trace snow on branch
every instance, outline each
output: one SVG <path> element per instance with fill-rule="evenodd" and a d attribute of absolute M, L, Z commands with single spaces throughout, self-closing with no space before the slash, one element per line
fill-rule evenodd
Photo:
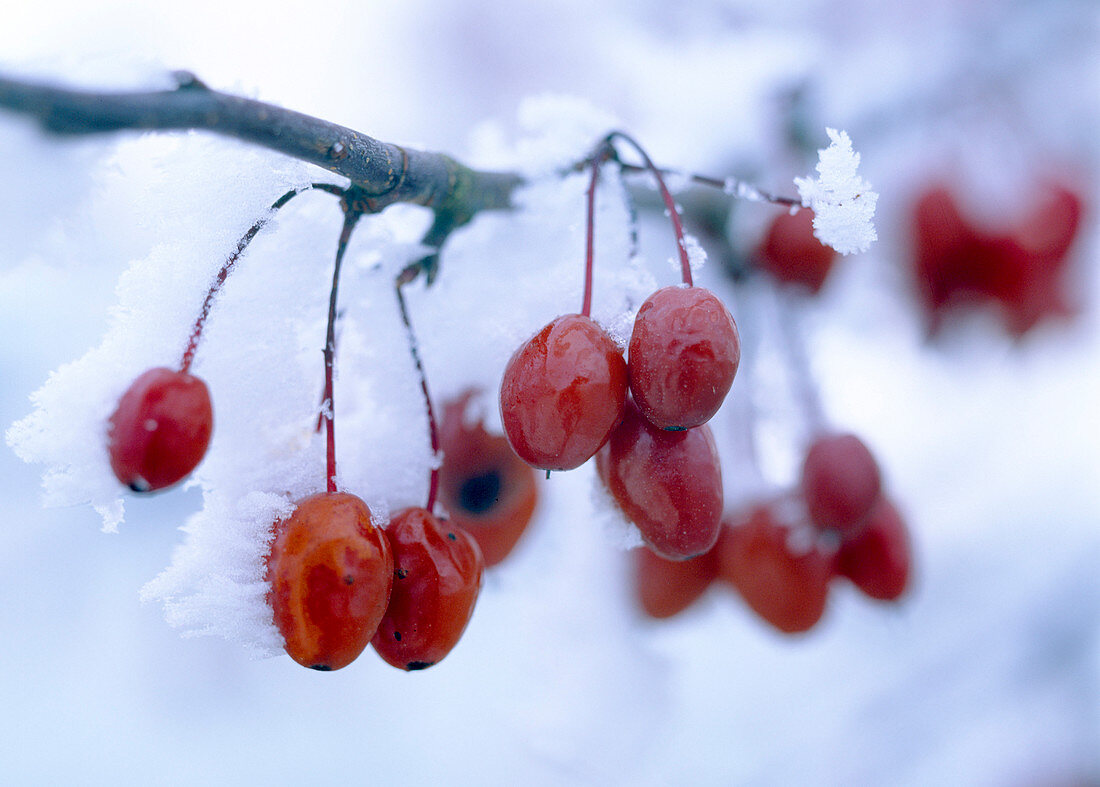
<path fill-rule="evenodd" d="M 819 161 L 816 168 L 820 178 L 794 178 L 804 208 L 809 206 L 814 212 L 814 233 L 819 240 L 843 254 L 865 251 L 878 236 L 872 223 L 878 196 L 857 172 L 861 156 L 854 151 L 847 132 L 826 128 L 831 143 L 828 148 L 819 150 Z"/>

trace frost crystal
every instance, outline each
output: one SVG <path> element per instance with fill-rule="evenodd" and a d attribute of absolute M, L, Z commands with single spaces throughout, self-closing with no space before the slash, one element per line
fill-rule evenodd
<path fill-rule="evenodd" d="M 865 251 L 877 237 L 872 221 L 878 196 L 857 172 L 861 156 L 853 151 L 851 141 L 846 132 L 828 128 L 827 133 L 831 140 L 830 147 L 819 150 L 819 161 L 816 168 L 820 178 L 794 178 L 803 206 L 814 210 L 814 232 L 818 239 L 843 254 Z"/>

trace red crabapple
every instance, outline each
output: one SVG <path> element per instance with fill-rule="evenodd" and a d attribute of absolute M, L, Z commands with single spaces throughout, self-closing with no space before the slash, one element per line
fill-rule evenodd
<path fill-rule="evenodd" d="M 795 213 L 783 212 L 775 217 L 757 253 L 758 264 L 780 282 L 804 286 L 813 294 L 819 292 L 831 270 L 837 254 L 835 250 L 821 243 L 813 234 L 813 210 L 801 209 Z"/>
<path fill-rule="evenodd" d="M 537 502 L 536 472 L 517 456 L 504 436 L 487 433 L 480 419 L 473 422 L 467 421 L 468 406 L 474 393 L 469 391 L 444 406 L 439 436 L 443 458 L 439 473 L 440 501 L 447 512 L 450 523 L 462 528 L 478 542 L 486 567 L 498 564 L 510 553 L 528 526 Z"/>
<path fill-rule="evenodd" d="M 810 446 L 803 465 L 801 487 L 810 519 L 817 527 L 836 531 L 845 539 L 858 533 L 881 492 L 881 475 L 878 465 L 870 451 L 860 439 L 850 434 L 819 436 Z"/>
<path fill-rule="evenodd" d="M 935 329 L 944 313 L 961 305 L 996 304 L 1009 330 L 1019 337 L 1044 318 L 1072 313 L 1066 297 L 1064 281 L 1070 250 L 1079 228 L 1084 206 L 1078 193 L 1057 184 L 1046 188 L 1032 212 L 1016 227 L 1006 226 L 993 231 L 977 227 L 963 216 L 952 193 L 943 185 L 925 191 L 914 205 L 913 220 L 915 240 L 914 273 L 919 292 Z"/>
<path fill-rule="evenodd" d="M 707 425 L 679 431 L 662 430 L 649 423 L 628 399 L 623 419 L 597 457 L 597 471 L 621 510 L 637 527 L 643 539 L 656 554 L 671 560 L 682 560 L 707 552 L 717 540 L 724 500 L 720 462 L 714 438 Z"/>
<path fill-rule="evenodd" d="M 604 330 L 589 318 L 577 313 L 556 318 L 520 347 L 509 361 L 504 372 L 500 393 L 501 413 L 505 433 L 517 455 L 531 466 L 547 470 L 567 470 L 580 466 L 602 446 L 621 417 L 627 390 L 627 368 L 621 350 Z"/>
<path fill-rule="evenodd" d="M 881 498 L 870 514 L 865 530 L 853 539 L 842 543 L 837 556 L 837 573 L 848 578 L 869 597 L 885 601 L 896 601 L 907 589 L 911 567 L 911 553 L 907 528 L 895 506 L 887 499 Z"/>
<path fill-rule="evenodd" d="M 754 612 L 775 628 L 784 633 L 799 633 L 811 628 L 822 618 L 826 605 L 829 582 L 833 573 L 833 560 L 814 546 L 802 553 L 793 552 L 788 542 L 789 530 L 777 522 L 773 511 L 767 506 L 757 506 L 747 513 L 727 521 L 723 526 L 716 550 L 721 578 L 731 583 Z"/>
<path fill-rule="evenodd" d="M 454 648 L 469 622 L 481 585 L 483 570 L 482 556 L 475 540 L 463 530 L 437 518 L 422 508 L 409 508 L 400 512 L 391 520 L 386 532 L 393 551 L 394 579 L 388 607 L 371 642 L 375 650 L 387 663 L 404 670 L 420 670 L 436 664 Z"/>
<path fill-rule="evenodd" d="M 271 586 L 268 597 L 276 625 L 285 642 L 286 651 L 298 664 L 322 671 L 338 670 L 355 660 L 370 642 L 388 606 L 393 575 L 393 556 L 384 532 L 373 524 L 371 511 L 361 499 L 348 493 L 330 492 L 313 495 L 300 501 L 291 515 L 275 523 L 274 538 L 267 560 L 267 578 Z"/>
<path fill-rule="evenodd" d="M 718 574 L 717 557 L 713 549 L 690 559 L 673 561 L 661 557 L 645 546 L 633 550 L 634 595 L 642 610 L 650 617 L 658 619 L 669 618 L 683 611 L 701 597 Z"/>
<path fill-rule="evenodd" d="M 683 429 L 702 425 L 710 419 L 721 406 L 732 384 L 740 359 L 740 340 L 734 320 L 722 302 L 711 291 L 698 287 L 671 286 L 656 290 L 641 306 L 636 317 L 629 346 L 628 361 L 630 389 L 637 406 L 649 422 L 662 429 Z"/>
<path fill-rule="evenodd" d="M 213 427 L 213 413 L 209 390 L 201 379 L 188 373 L 160 367 L 148 370 L 137 378 L 123 395 L 109 420 L 108 447 L 111 467 L 118 480 L 136 492 L 156 491 L 172 485 L 187 476 L 201 461 L 208 446 Z"/>

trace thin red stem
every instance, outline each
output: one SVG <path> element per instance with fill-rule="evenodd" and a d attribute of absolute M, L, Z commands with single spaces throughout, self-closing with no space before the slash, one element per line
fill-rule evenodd
<path fill-rule="evenodd" d="M 586 317 L 590 316 L 591 310 L 594 268 L 594 224 L 595 196 L 600 167 L 609 152 L 606 140 L 594 153 L 591 159 L 591 176 L 587 194 L 585 280 L 581 314 Z"/>
<path fill-rule="evenodd" d="M 333 277 L 330 293 L 326 340 L 324 351 L 325 375 L 325 396 L 321 411 L 326 427 L 326 488 L 329 493 L 337 492 L 334 426 L 335 407 L 334 402 L 334 372 L 335 326 L 337 307 L 339 277 L 343 258 L 354 227 L 362 214 L 352 208 L 345 208 L 344 222 L 340 235 L 334 264 Z"/>
<path fill-rule="evenodd" d="M 617 138 L 622 140 L 635 149 L 642 159 L 645 167 L 654 177 L 672 223 L 680 259 L 682 280 L 685 285 L 692 286 L 693 282 L 689 257 L 682 223 L 677 206 L 664 180 L 661 170 L 657 168 L 640 144 L 626 133 L 619 131 L 613 131 L 605 139 L 609 143 Z"/>
<path fill-rule="evenodd" d="M 419 377 L 420 385 L 425 405 L 428 422 L 430 445 L 433 456 L 433 467 L 430 474 L 428 495 L 425 508 L 429 513 L 433 512 L 438 495 L 439 481 L 439 455 L 441 447 L 438 424 L 436 419 L 426 375 L 420 355 L 415 332 L 413 328 L 402 289 L 403 285 L 415 279 L 419 269 L 413 266 L 402 272 L 397 278 L 395 284 L 395 292 L 402 320 L 406 329 L 410 352 Z"/>
<path fill-rule="evenodd" d="M 269 208 L 267 214 L 256 221 L 238 241 L 235 249 L 226 259 L 209 288 L 193 326 L 186 348 L 180 360 L 180 371 L 185 373 L 189 372 L 203 331 L 214 301 L 240 257 L 253 239 L 263 227 L 273 219 L 275 214 L 292 199 L 303 192 L 313 189 L 321 190 L 340 195 L 344 194 L 344 189 L 333 184 L 316 183 L 290 190 L 277 199 Z"/>

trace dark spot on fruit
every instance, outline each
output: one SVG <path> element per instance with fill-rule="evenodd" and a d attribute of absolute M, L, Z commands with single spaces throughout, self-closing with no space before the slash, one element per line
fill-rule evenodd
<path fill-rule="evenodd" d="M 407 670 L 412 671 L 422 670 L 434 665 L 434 662 L 413 661 L 415 662 L 409 662 L 406 666 Z"/>
<path fill-rule="evenodd" d="M 486 473 L 469 478 L 461 486 L 459 492 L 459 503 L 463 509 L 473 514 L 482 514 L 490 510 L 497 502 L 500 495 L 502 484 L 501 475 L 496 469 Z"/>
<path fill-rule="evenodd" d="M 354 584 L 354 576 L 350 574 L 346 574 L 343 579 L 344 583 L 349 586 Z"/>
<path fill-rule="evenodd" d="M 664 427 L 664 431 L 677 432 L 686 431 L 686 427 L 675 426 Z"/>
<path fill-rule="evenodd" d="M 332 671 L 332 669 L 329 665 L 323 664 L 318 664 L 314 665 L 311 665 L 310 668 L 319 671 Z"/>
<path fill-rule="evenodd" d="M 402 637 L 401 633 L 395 630 L 393 635 L 395 640 L 397 641 L 401 641 Z"/>
<path fill-rule="evenodd" d="M 455 533 L 451 532 L 450 532 L 446 535 L 449 540 L 453 541 L 457 540 L 457 537 Z"/>
<path fill-rule="evenodd" d="M 399 579 L 405 579 L 408 575 L 408 570 L 404 568 L 400 567 L 395 570 L 395 576 Z"/>

